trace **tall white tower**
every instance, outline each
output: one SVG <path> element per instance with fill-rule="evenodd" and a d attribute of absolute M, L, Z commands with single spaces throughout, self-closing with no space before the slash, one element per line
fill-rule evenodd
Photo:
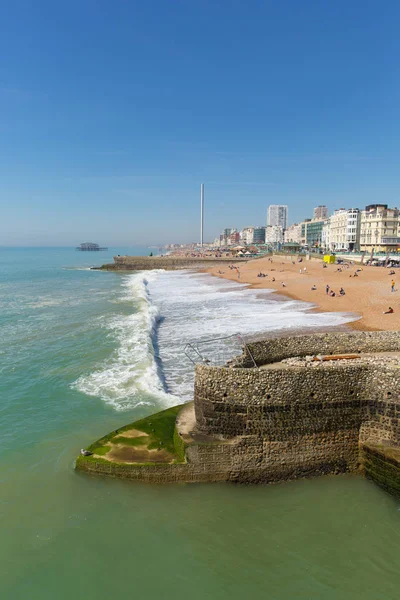
<path fill-rule="evenodd" d="M 200 246 L 203 247 L 204 240 L 203 236 L 204 226 L 204 185 L 202 182 L 201 186 L 200 203 Z"/>

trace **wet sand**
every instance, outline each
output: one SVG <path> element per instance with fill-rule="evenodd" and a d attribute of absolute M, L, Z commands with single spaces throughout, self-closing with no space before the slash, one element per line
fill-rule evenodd
<path fill-rule="evenodd" d="M 312 259 L 297 263 L 297 257 L 287 256 L 274 256 L 272 260 L 266 257 L 249 261 L 239 266 L 240 277 L 235 269 L 223 268 L 216 266 L 206 270 L 215 276 L 246 284 L 255 289 L 272 289 L 289 298 L 313 303 L 317 310 L 325 312 L 349 312 L 359 314 L 361 318 L 351 324 L 353 328 L 364 330 L 400 330 L 400 289 L 400 269 L 395 271 L 397 275 L 389 276 L 390 269 L 361 265 L 353 265 L 348 268 L 335 264 L 324 267 L 321 259 Z M 333 298 L 326 294 L 326 284 L 337 293 Z M 390 305 L 394 310 L 394 314 L 383 314 Z M 395 292 L 391 292 L 391 280 L 396 281 Z M 345 291 L 345 296 L 339 296 L 339 291 L 342 286 Z M 259 272 L 265 273 L 267 277 L 257 278 Z M 357 268 L 363 269 L 355 277 L 353 276 Z M 314 284 L 317 290 L 310 290 Z M 337 268 L 342 268 L 341 273 Z M 271 281 L 275 276 L 275 282 Z"/>

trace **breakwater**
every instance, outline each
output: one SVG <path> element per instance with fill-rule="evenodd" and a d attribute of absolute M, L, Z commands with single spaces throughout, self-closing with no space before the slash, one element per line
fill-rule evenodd
<path fill-rule="evenodd" d="M 152 257 L 134 256 L 118 256 L 114 257 L 114 263 L 105 264 L 95 269 L 107 270 L 130 271 L 136 271 L 160 269 L 168 270 L 195 269 L 208 268 L 214 266 L 228 267 L 229 264 L 245 263 L 246 259 L 231 257 L 191 257 L 173 256 L 167 255 L 165 256 Z"/>
<path fill-rule="evenodd" d="M 107 452 L 79 461 L 78 468 L 112 475 L 157 482 L 180 481 L 231 481 L 247 483 L 268 483 L 322 474 L 360 471 L 392 493 L 400 493 L 400 332 L 353 332 L 298 336 L 253 343 L 249 346 L 258 366 L 251 368 L 246 353 L 226 367 L 196 366 L 194 404 L 179 412 L 176 419 L 173 445 L 179 443 L 179 453 L 166 464 L 148 465 L 107 460 Z M 333 354 L 338 352 L 357 353 L 357 359 L 330 361 L 300 359 L 308 355 Z"/>

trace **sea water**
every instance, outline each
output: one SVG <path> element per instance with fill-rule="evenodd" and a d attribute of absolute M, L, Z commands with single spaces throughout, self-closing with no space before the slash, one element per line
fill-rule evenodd
<path fill-rule="evenodd" d="M 239 333 L 246 338 L 264 333 L 304 331 L 345 324 L 352 315 L 313 313 L 308 305 L 293 301 L 280 301 L 275 294 L 253 290 L 203 274 L 158 271 L 127 274 L 89 270 L 91 266 L 111 261 L 113 254 L 148 254 L 148 249 L 114 249 L 107 253 L 82 253 L 67 249 L 1 249 L 0 254 L 0 597 L 8 599 L 107 599 L 123 593 L 124 597 L 171 598 L 184 594 L 193 598 L 278 598 L 393 599 L 398 597 L 400 516 L 398 502 L 365 480 L 352 476 L 328 477 L 271 486 L 204 485 L 154 486 L 89 476 L 74 472 L 74 459 L 80 449 L 108 431 L 150 413 L 192 398 L 193 366 L 184 349 L 196 347 L 214 365 L 239 352 Z"/>

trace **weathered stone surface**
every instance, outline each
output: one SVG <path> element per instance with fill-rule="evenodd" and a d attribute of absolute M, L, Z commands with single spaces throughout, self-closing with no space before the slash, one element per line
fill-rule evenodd
<path fill-rule="evenodd" d="M 380 331 L 372 332 L 356 331 L 354 332 L 330 332 L 317 334 L 275 338 L 264 341 L 259 341 L 249 344 L 249 348 L 258 366 L 270 363 L 275 363 L 287 358 L 323 354 L 321 355 L 348 353 L 363 353 L 400 351 L 400 331 Z M 231 362 L 240 367 L 253 367 L 254 365 L 246 350 L 242 356 Z"/>
<path fill-rule="evenodd" d="M 400 332 L 354 332 L 321 334 L 269 340 L 249 345 L 259 364 L 272 366 L 252 369 L 246 354 L 234 361 L 234 367 L 213 367 L 202 365 L 196 367 L 194 406 L 196 418 L 194 441 L 186 447 L 186 463 L 157 466 L 111 465 L 107 474 L 156 482 L 188 481 L 230 481 L 252 483 L 265 483 L 328 473 L 353 472 L 362 467 L 366 475 L 391 492 L 400 494 Z M 359 353 L 370 353 L 357 359 L 317 364 L 312 369 L 307 361 L 293 361 L 271 365 L 286 358 L 320 354 Z M 91 470 L 104 473 L 103 465 L 92 463 Z M 199 439 L 208 440 L 202 444 Z"/>

